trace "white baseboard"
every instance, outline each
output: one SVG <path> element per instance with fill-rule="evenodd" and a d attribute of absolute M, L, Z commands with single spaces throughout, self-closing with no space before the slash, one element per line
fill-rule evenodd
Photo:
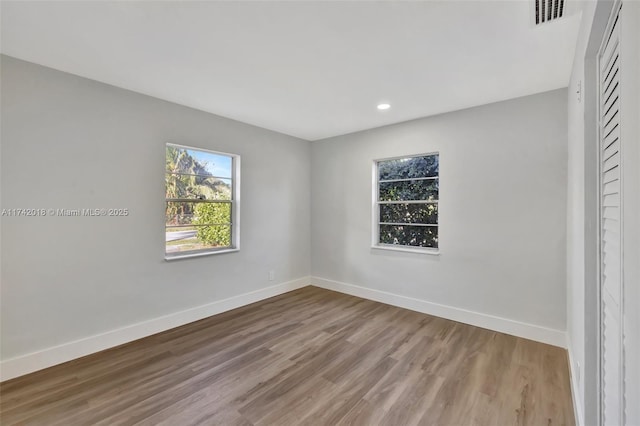
<path fill-rule="evenodd" d="M 583 412 L 582 405 L 582 401 L 579 397 L 580 393 L 578 383 L 576 376 L 576 361 L 574 357 L 571 345 L 568 339 L 566 344 L 569 362 L 570 383 L 576 426 L 580 426 L 584 425 Z"/>
<path fill-rule="evenodd" d="M 114 330 L 9 359 L 0 362 L 0 381 L 4 381 L 59 364 L 180 326 L 300 288 L 311 285 L 432 315 L 565 348 L 566 344 L 566 336 L 565 332 L 462 309 L 409 297 L 317 277 L 304 277 L 298 279 L 225 299 Z M 578 405 L 574 399 L 574 405 L 579 415 Z"/>
<path fill-rule="evenodd" d="M 311 284 L 315 286 L 403 308 L 460 322 L 548 344 L 560 347 L 566 348 L 566 333 L 561 330 L 552 329 L 499 317 L 440 304 L 387 292 L 317 277 L 311 277 Z"/>
<path fill-rule="evenodd" d="M 145 337 L 199 320 L 262 300 L 310 285 L 310 280 L 309 276 L 232 297 L 128 326 L 114 330 L 9 359 L 0 362 L 0 381 L 4 381 L 107 349 Z"/>

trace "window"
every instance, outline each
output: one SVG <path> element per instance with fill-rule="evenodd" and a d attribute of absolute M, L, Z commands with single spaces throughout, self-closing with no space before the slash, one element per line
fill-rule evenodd
<path fill-rule="evenodd" d="M 239 250 L 239 178 L 240 156 L 204 150 L 171 144 L 166 144 L 165 191 L 165 259 L 172 259 Z"/>
<path fill-rule="evenodd" d="M 438 248 L 438 210 L 439 188 L 439 154 L 435 153 L 380 160 L 374 161 L 373 229 L 373 247 L 426 252 L 435 252 Z"/>

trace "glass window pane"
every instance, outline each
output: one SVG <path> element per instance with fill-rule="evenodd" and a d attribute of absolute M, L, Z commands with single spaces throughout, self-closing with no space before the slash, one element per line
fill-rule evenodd
<path fill-rule="evenodd" d="M 410 223 L 433 224 L 438 224 L 438 204 L 380 204 L 380 222 L 397 223 Z"/>
<path fill-rule="evenodd" d="M 434 177 L 439 175 L 439 158 L 438 154 L 428 155 L 429 156 L 411 157 L 382 161 L 378 162 L 378 166 L 379 180 L 406 179 L 420 177 Z"/>
<path fill-rule="evenodd" d="M 165 178 L 166 198 L 171 199 L 176 199 L 180 198 L 185 199 L 220 200 L 231 200 L 232 196 L 232 183 L 231 179 L 224 179 L 207 176 L 187 175 L 171 173 L 166 173 Z"/>
<path fill-rule="evenodd" d="M 182 202 L 166 202 L 166 221 L 165 226 L 170 227 L 192 225 L 226 224 L 231 222 L 231 203 Z"/>
<path fill-rule="evenodd" d="M 232 157 L 230 156 L 192 149 L 184 148 L 170 145 L 166 145 L 166 173 L 177 173 L 190 174 L 202 176 L 213 176 L 221 178 L 232 178 Z"/>
<path fill-rule="evenodd" d="M 379 201 L 395 201 L 418 200 L 426 200 L 431 201 L 438 200 L 438 179 L 430 179 L 428 180 L 415 180 L 407 181 L 385 182 L 379 183 Z"/>
<path fill-rule="evenodd" d="M 379 239 L 381 244 L 386 244 L 434 248 L 438 248 L 438 228 L 434 226 L 414 226 L 380 225 L 380 234 Z"/>
<path fill-rule="evenodd" d="M 217 225 L 215 226 L 201 226 L 190 228 L 166 228 L 166 253 L 175 253 L 188 251 L 215 248 L 228 247 L 231 245 L 231 225 Z"/>

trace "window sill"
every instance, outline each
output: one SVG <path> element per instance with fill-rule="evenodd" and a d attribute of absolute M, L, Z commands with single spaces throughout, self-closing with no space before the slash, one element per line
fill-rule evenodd
<path fill-rule="evenodd" d="M 416 248 L 405 246 L 378 245 L 372 245 L 371 248 L 379 250 L 384 250 L 404 252 L 415 253 L 429 255 L 440 255 L 439 249 L 431 248 Z"/>
<path fill-rule="evenodd" d="M 241 249 L 237 248 L 227 248 L 223 249 L 220 249 L 207 251 L 189 252 L 183 254 L 169 255 L 165 255 L 165 261 L 171 261 L 189 258 L 220 254 L 235 252 L 237 252 Z"/>

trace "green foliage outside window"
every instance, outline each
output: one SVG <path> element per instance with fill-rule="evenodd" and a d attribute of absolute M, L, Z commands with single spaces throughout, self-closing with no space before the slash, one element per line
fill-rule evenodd
<path fill-rule="evenodd" d="M 207 226 L 198 226 L 196 232 L 197 239 L 206 244 L 214 246 L 221 246 L 223 247 L 231 245 L 231 229 L 229 224 L 231 221 L 231 213 L 230 204 L 226 203 L 198 203 L 195 207 L 195 214 L 193 224 L 198 225 L 209 225 Z"/>
<path fill-rule="evenodd" d="M 430 154 L 387 160 L 377 161 L 378 182 L 377 197 L 379 222 L 378 226 L 379 244 L 433 248 L 438 248 L 438 212 L 439 186 L 439 154 Z"/>

